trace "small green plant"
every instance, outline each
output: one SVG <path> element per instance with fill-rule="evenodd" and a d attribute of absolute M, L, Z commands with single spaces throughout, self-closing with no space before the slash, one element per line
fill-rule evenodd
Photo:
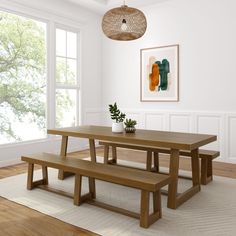
<path fill-rule="evenodd" d="M 126 119 L 124 123 L 127 128 L 134 128 L 137 123 L 136 120 L 128 119 Z"/>
<path fill-rule="evenodd" d="M 121 112 L 120 111 L 117 106 L 116 101 L 113 106 L 111 103 L 109 106 L 109 110 L 111 114 L 111 119 L 116 121 L 116 123 L 121 122 L 123 122 L 126 116 L 127 115 Z"/>

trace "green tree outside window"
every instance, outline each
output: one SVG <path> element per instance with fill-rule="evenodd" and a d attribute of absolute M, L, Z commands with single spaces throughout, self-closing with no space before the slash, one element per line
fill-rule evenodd
<path fill-rule="evenodd" d="M 42 23 L 12 14 L 0 12 L 0 137 L 7 139 L 10 141 L 19 141 L 22 139 L 20 135 L 15 132 L 12 127 L 14 123 L 26 120 L 37 124 L 40 129 L 45 129 L 46 125 L 46 61 L 45 28 Z"/>

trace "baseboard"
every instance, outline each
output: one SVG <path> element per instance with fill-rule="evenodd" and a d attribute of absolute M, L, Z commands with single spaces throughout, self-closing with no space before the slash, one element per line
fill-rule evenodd
<path fill-rule="evenodd" d="M 19 159 L 16 159 L 7 161 L 6 160 L 4 161 L 0 161 L 0 168 L 5 167 L 16 165 L 24 163 Z"/>

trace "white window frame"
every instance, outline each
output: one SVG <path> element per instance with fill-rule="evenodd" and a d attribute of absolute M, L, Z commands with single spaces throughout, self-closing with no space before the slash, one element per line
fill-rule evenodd
<path fill-rule="evenodd" d="M 53 126 L 55 129 L 56 117 L 56 90 L 59 89 L 69 89 L 76 90 L 76 125 L 80 124 L 81 109 L 80 108 L 80 97 L 81 99 L 80 92 L 80 83 L 81 79 L 80 74 L 80 52 L 79 54 L 80 48 L 80 30 L 72 27 L 60 24 L 55 24 L 54 31 L 54 38 L 55 36 L 54 45 L 54 82 L 53 91 L 52 93 L 54 97 L 53 99 L 54 103 L 53 112 L 54 110 L 54 117 Z M 71 32 L 76 33 L 77 37 L 77 42 L 76 61 L 77 61 L 76 68 L 76 85 L 58 84 L 57 85 L 56 78 L 56 57 L 57 59 L 56 50 L 56 29 L 59 29 Z M 65 58 L 70 59 L 70 57 L 67 57 L 67 54 Z M 66 44 L 67 46 L 67 41 Z M 74 59 L 76 58 L 71 58 Z"/>
<path fill-rule="evenodd" d="M 56 111 L 55 107 L 56 101 L 56 88 L 69 89 L 76 89 L 77 95 L 76 100 L 77 98 L 76 105 L 77 125 L 80 125 L 82 120 L 82 110 L 81 81 L 81 30 L 82 26 L 74 21 L 69 19 L 64 18 L 55 16 L 56 17 L 51 17 L 51 15 L 46 13 L 45 16 L 37 17 L 45 14 L 35 9 L 30 9 L 31 14 L 25 13 L 27 8 L 18 6 L 15 10 L 14 7 L 6 8 L 0 5 L 0 9 L 1 11 L 39 21 L 46 24 L 46 64 L 46 113 L 46 129 L 54 128 L 56 119 Z M 56 78 L 55 74 L 56 70 L 56 30 L 57 28 L 73 32 L 77 34 L 77 53 L 76 51 L 77 61 L 77 85 L 59 85 L 61 86 L 56 85 Z M 37 139 L 3 144 L 0 145 L 0 149 L 6 147 L 6 148 L 15 146 L 18 147 L 22 145 L 35 143 L 39 142 L 43 142 L 48 139 L 58 139 L 58 137 L 50 136 L 46 133 L 45 138 L 41 138 Z"/>

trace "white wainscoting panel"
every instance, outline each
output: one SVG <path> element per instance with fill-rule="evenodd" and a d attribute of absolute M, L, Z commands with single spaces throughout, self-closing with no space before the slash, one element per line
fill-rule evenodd
<path fill-rule="evenodd" d="M 102 113 L 101 118 L 101 125 L 107 126 L 111 126 L 112 125 L 112 121 L 110 117 L 110 113 L 104 110 Z"/>
<path fill-rule="evenodd" d="M 146 129 L 155 130 L 165 130 L 166 128 L 166 120 L 165 116 L 167 116 L 163 113 L 145 113 L 145 121 L 144 126 Z"/>
<path fill-rule="evenodd" d="M 217 141 L 204 146 L 203 148 L 205 149 L 214 150 L 221 150 L 221 159 L 224 154 L 225 150 L 224 151 L 223 145 L 221 145 L 223 137 L 224 130 L 223 129 L 223 117 L 222 115 L 212 114 L 198 114 L 197 117 L 197 126 L 196 124 L 197 129 L 197 133 L 208 134 L 212 134 L 217 135 Z"/>
<path fill-rule="evenodd" d="M 228 156 L 230 161 L 235 162 L 236 162 L 236 114 L 232 115 L 229 115 L 227 118 L 227 124 L 226 126 L 228 131 L 227 133 L 226 140 L 228 140 L 227 150 L 226 152 Z"/>
<path fill-rule="evenodd" d="M 86 110 L 83 122 L 83 125 L 101 125 L 101 110 L 95 109 L 89 109 L 87 110 Z"/>
<path fill-rule="evenodd" d="M 170 131 L 181 132 L 191 132 L 191 115 L 189 114 L 170 114 L 169 117 L 169 129 Z"/>

